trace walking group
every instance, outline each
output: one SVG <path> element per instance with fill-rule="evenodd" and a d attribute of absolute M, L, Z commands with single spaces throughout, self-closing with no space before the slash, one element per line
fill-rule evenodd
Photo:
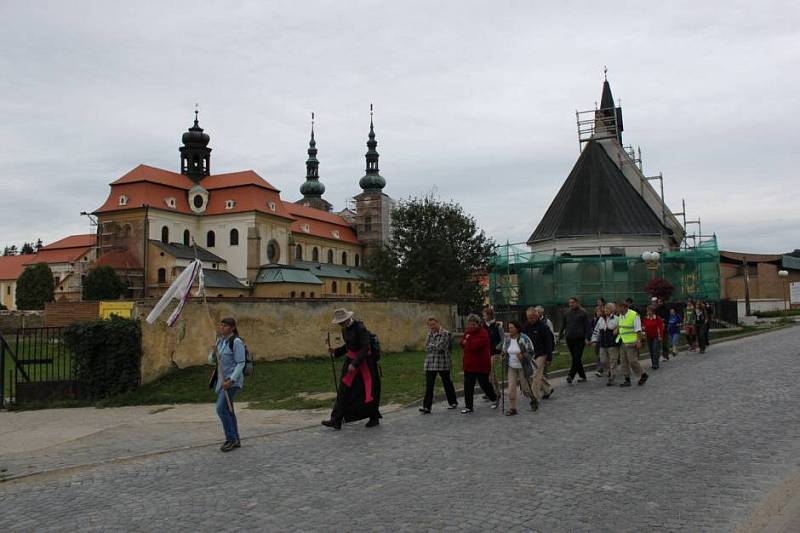
<path fill-rule="evenodd" d="M 620 387 L 631 387 L 633 377 L 643 386 L 649 378 L 639 361 L 641 348 L 648 346 L 653 371 L 677 354 L 681 333 L 685 335 L 690 350 L 704 353 L 709 343 L 710 306 L 703 302 L 687 301 L 682 316 L 677 307 L 668 308 L 662 299 L 654 298 L 642 317 L 630 298 L 616 303 L 608 303 L 599 298 L 593 315 L 585 310 L 577 298 L 571 298 L 557 334 L 542 305 L 526 309 L 524 323 L 510 319 L 505 325 L 497 320 L 491 307 L 484 308 L 482 315 L 469 314 L 460 344 L 463 350 L 463 408 L 459 405 L 452 374 L 453 335 L 443 328 L 437 316 L 427 318 L 424 396 L 420 412 L 426 415 L 432 412 L 436 379 L 440 379 L 444 388 L 447 408 L 467 415 L 475 411 L 474 389 L 477 383 L 492 410 L 502 406 L 505 416 L 517 415 L 520 390 L 532 411 L 537 411 L 543 401 L 552 397 L 554 389 L 546 376 L 559 342 L 565 341 L 572 361 L 565 381 L 569 384 L 587 382 L 583 361 L 586 345 L 591 344 L 597 358 L 596 376 L 612 387 L 621 372 Z M 350 310 L 336 309 L 331 323 L 341 328 L 343 343 L 340 347 L 328 347 L 331 359 L 345 357 L 339 373 L 334 375 L 337 396 L 330 417 L 321 424 L 338 431 L 344 423 L 367 419 L 366 428 L 380 426 L 381 371 L 378 363 L 381 354 L 378 340 Z M 226 437 L 221 450 L 227 452 L 241 447 L 233 400 L 242 389 L 250 360 L 233 318 L 225 318 L 220 323 L 219 338 L 208 360 L 217 366 L 209 384 L 217 393 L 216 409 Z M 495 370 L 500 367 L 500 380 Z"/>

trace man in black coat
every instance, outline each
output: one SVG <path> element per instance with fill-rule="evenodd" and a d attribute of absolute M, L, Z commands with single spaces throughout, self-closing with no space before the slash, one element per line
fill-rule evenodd
<path fill-rule="evenodd" d="M 336 349 L 329 347 L 329 351 L 332 357 L 347 356 L 342 367 L 336 402 L 329 420 L 322 421 L 322 425 L 338 430 L 344 422 L 356 421 L 368 418 L 367 427 L 377 427 L 382 416 L 379 411 L 381 383 L 377 362 L 370 349 L 370 334 L 364 323 L 353 319 L 353 313 L 344 309 L 335 309 L 332 323 L 341 325 L 344 344 Z"/>
<path fill-rule="evenodd" d="M 571 355 L 571 367 L 566 381 L 571 384 L 576 374 L 579 376 L 579 382 L 586 382 L 586 376 L 582 362 L 582 357 L 585 345 L 591 338 L 592 329 L 591 326 L 591 319 L 588 314 L 582 307 L 578 299 L 574 297 L 569 299 L 569 309 L 564 315 L 559 336 L 560 339 L 566 339 L 566 343 Z"/>

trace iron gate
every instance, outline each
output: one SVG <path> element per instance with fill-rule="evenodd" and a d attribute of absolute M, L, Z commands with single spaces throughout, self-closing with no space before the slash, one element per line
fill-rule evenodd
<path fill-rule="evenodd" d="M 63 339 L 63 328 L 21 328 L 10 338 L 0 337 L 0 407 L 10 404 L 20 404 L 77 398 L 78 388 L 75 372 L 75 357 L 65 345 Z"/>

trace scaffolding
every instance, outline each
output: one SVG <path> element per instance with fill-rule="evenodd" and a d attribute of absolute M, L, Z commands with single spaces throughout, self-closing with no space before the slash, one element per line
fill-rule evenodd
<path fill-rule="evenodd" d="M 649 280 L 656 277 L 668 280 L 675 288 L 672 299 L 681 300 L 689 297 L 713 301 L 719 300 L 720 286 L 719 252 L 715 236 L 707 236 L 692 247 L 674 251 L 662 251 L 657 266 L 649 265 L 639 256 L 611 255 L 582 255 L 533 253 L 526 248 L 524 243 L 507 244 L 499 247 L 489 266 L 489 301 L 493 306 L 512 305 L 522 306 L 537 305 L 562 305 L 572 296 L 587 302 L 594 302 L 599 296 L 609 301 L 618 301 L 630 297 L 638 304 L 648 302 L 650 297 L 644 290 Z"/>

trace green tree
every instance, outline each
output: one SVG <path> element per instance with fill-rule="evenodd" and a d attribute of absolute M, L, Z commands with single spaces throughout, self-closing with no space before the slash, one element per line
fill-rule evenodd
<path fill-rule="evenodd" d="M 88 301 L 111 300 L 115 300 L 124 295 L 127 289 L 127 285 L 120 278 L 112 267 L 108 266 L 100 266 L 89 273 L 84 280 L 83 299 Z"/>
<path fill-rule="evenodd" d="M 30 255 L 35 253 L 34 245 L 32 243 L 24 242 L 20 251 L 20 255 Z"/>
<path fill-rule="evenodd" d="M 456 303 L 462 312 L 475 309 L 481 305 L 483 298 L 479 277 L 485 273 L 488 259 L 493 253 L 496 244 L 477 227 L 475 219 L 464 212 L 459 203 L 445 202 L 433 196 L 414 198 L 399 203 L 392 213 L 392 237 L 386 247 L 373 253 L 366 266 L 373 276 L 370 282 L 370 290 L 376 297 L 392 297 L 417 300 Z"/>
<path fill-rule="evenodd" d="M 4 249 L 3 255 L 6 256 L 12 256 L 17 255 L 17 249 L 16 245 L 12 245 L 10 246 L 6 246 Z"/>
<path fill-rule="evenodd" d="M 54 295 L 55 287 L 53 274 L 49 267 L 46 263 L 39 263 L 26 268 L 17 280 L 16 299 L 16 304 L 18 309 L 23 310 L 44 309 L 45 303 L 54 301 Z"/>

